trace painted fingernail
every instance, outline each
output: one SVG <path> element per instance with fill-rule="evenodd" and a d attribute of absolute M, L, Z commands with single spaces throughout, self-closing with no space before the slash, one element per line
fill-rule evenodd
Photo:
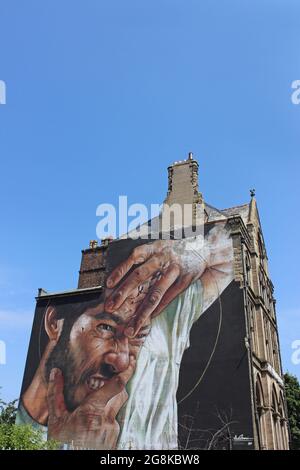
<path fill-rule="evenodd" d="M 134 329 L 133 327 L 129 327 L 124 330 L 124 334 L 129 337 L 132 337 L 134 334 Z"/>
<path fill-rule="evenodd" d="M 49 379 L 51 380 L 49 381 L 53 381 L 55 379 L 57 372 L 57 368 L 56 370 L 55 368 L 51 370 Z"/>

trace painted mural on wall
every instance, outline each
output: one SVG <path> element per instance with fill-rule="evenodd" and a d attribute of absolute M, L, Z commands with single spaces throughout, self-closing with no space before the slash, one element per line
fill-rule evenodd
<path fill-rule="evenodd" d="M 58 440 L 64 448 L 118 449 L 178 449 L 188 427 L 185 416 L 196 416 L 196 409 L 200 410 L 199 419 L 201 423 L 201 402 L 207 403 L 210 388 L 220 395 L 223 383 L 218 383 L 218 372 L 211 375 L 209 371 L 220 361 L 218 346 L 222 333 L 220 322 L 220 304 L 224 295 L 225 301 L 237 295 L 237 311 L 240 304 L 239 291 L 233 280 L 233 253 L 232 240 L 225 222 L 211 224 L 206 230 L 205 243 L 196 237 L 179 240 L 121 240 L 111 243 L 107 258 L 107 278 L 105 289 L 69 295 L 38 298 L 22 388 L 17 423 L 28 423 L 43 430 L 45 438 Z M 199 423 L 192 423 L 191 430 L 195 433 Z M 206 392 L 201 400 L 201 386 Z M 235 325 L 225 325 L 234 331 Z M 206 383 L 200 383 L 199 377 L 205 379 Z M 232 370 L 238 365 L 234 359 Z M 207 438 L 202 436 L 201 446 Z M 227 349 L 230 341 L 226 340 Z"/>

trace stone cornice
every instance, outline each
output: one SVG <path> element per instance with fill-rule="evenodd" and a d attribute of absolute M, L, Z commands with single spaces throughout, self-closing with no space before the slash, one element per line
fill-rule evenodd
<path fill-rule="evenodd" d="M 246 243 L 247 247 L 250 252 L 251 242 L 251 238 L 241 216 L 239 215 L 235 215 L 233 216 L 232 216 L 227 219 L 227 223 L 229 226 L 231 230 L 231 235 L 240 235 L 241 237 L 242 242 Z"/>

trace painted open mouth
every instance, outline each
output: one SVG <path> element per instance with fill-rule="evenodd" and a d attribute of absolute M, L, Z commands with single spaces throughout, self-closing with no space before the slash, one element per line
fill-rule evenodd
<path fill-rule="evenodd" d="M 97 375 L 93 375 L 88 378 L 86 382 L 89 389 L 93 391 L 97 390 L 101 388 L 105 385 L 106 380 L 102 378 L 103 377 Z"/>

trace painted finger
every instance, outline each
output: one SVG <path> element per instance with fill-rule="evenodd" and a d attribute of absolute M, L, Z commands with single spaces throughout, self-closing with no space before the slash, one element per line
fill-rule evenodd
<path fill-rule="evenodd" d="M 109 276 L 107 280 L 107 287 L 112 288 L 116 286 L 123 278 L 129 271 L 133 265 L 143 263 L 148 259 L 151 254 L 152 250 L 150 244 L 145 244 L 135 248 L 131 254 L 128 259 L 120 263 L 117 268 L 115 268 Z"/>
<path fill-rule="evenodd" d="M 107 404 L 105 408 L 105 413 L 109 420 L 114 420 L 122 407 L 126 402 L 128 399 L 128 394 L 125 389 L 124 390 L 110 400 Z"/>
<path fill-rule="evenodd" d="M 67 410 L 64 399 L 63 391 L 64 387 L 64 383 L 63 376 L 61 370 L 57 368 L 53 368 L 50 374 L 48 388 L 47 397 L 49 412 L 49 417 L 54 416 L 57 418 L 61 417 Z"/>
<path fill-rule="evenodd" d="M 121 378 L 124 384 L 125 384 L 125 386 L 132 376 L 135 370 L 136 366 L 136 358 L 132 355 L 130 355 L 129 364 L 128 368 L 124 371 L 123 372 L 118 374 Z"/>
<path fill-rule="evenodd" d="M 119 394 L 111 398 L 107 404 L 105 410 L 106 414 L 111 418 L 109 419 L 114 419 L 121 408 L 128 399 L 128 395 L 125 388 L 119 393 Z M 133 374 L 136 366 L 136 360 L 134 356 L 130 354 L 130 359 L 128 368 L 123 372 L 119 374 L 122 380 L 125 385 L 129 381 Z"/>
<path fill-rule="evenodd" d="M 153 256 L 148 260 L 144 263 L 134 269 L 125 280 L 121 284 L 108 298 L 105 303 L 105 309 L 112 312 L 115 311 L 122 306 L 122 305 L 131 294 L 137 287 L 141 285 L 155 274 L 163 265 L 163 257 Z"/>
<path fill-rule="evenodd" d="M 99 413 L 103 409 L 111 398 L 119 394 L 125 387 L 124 383 L 121 378 L 117 375 L 112 378 L 102 387 L 98 390 L 89 395 L 83 404 L 85 408 L 87 406 L 92 406 L 95 410 L 99 409 Z"/>
<path fill-rule="evenodd" d="M 122 373 L 116 375 L 112 378 L 102 387 L 88 396 L 84 403 L 85 405 L 89 404 L 94 406 L 95 408 L 99 407 L 99 409 L 103 408 L 108 403 L 110 399 L 117 395 L 124 390 L 127 382 L 132 375 L 135 367 L 135 360 L 133 356 L 131 356 L 128 368 Z"/>
<path fill-rule="evenodd" d="M 154 285 L 151 289 L 138 309 L 134 323 L 134 325 L 127 328 L 124 332 L 128 337 L 132 337 L 136 336 L 158 306 L 164 295 L 169 288 L 174 284 L 180 273 L 180 269 L 177 264 L 173 263 L 169 267 L 163 275 Z"/>
<path fill-rule="evenodd" d="M 190 285 L 193 282 L 194 278 L 192 275 L 188 274 L 181 278 L 179 278 L 177 282 L 167 290 L 160 303 L 154 311 L 152 315 L 152 318 L 154 318 L 160 314 L 175 298 L 186 290 Z"/>

